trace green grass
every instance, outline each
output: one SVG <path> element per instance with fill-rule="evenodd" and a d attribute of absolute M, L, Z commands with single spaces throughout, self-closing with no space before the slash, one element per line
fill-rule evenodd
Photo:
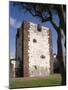
<path fill-rule="evenodd" d="M 51 75 L 47 77 L 37 78 L 31 78 L 33 79 L 29 78 L 31 79 L 25 79 L 23 78 L 19 79 L 21 78 L 17 79 L 14 79 L 10 80 L 10 88 L 23 88 L 27 87 L 25 88 L 30 87 L 39 87 L 52 86 L 57 86 L 61 85 L 61 78 L 59 74 L 53 74 L 55 75 Z"/>

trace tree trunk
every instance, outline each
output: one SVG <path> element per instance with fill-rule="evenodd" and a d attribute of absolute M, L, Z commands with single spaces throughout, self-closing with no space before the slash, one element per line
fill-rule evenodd
<path fill-rule="evenodd" d="M 62 80 L 61 83 L 62 85 L 66 85 L 66 70 L 64 64 L 64 57 L 63 53 L 62 40 L 61 30 L 60 29 L 56 31 L 59 31 L 57 32 L 58 36 L 57 41 L 57 56 L 60 66 L 60 71 Z"/>
<path fill-rule="evenodd" d="M 58 12 L 58 14 L 60 22 L 59 21 L 60 26 L 63 30 L 65 37 L 65 44 L 64 45 L 66 49 L 66 11 L 64 11 L 64 5 L 61 5 L 61 6 L 57 8 Z"/>

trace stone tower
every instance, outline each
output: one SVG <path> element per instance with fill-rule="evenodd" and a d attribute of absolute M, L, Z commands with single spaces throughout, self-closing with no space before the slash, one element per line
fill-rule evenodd
<path fill-rule="evenodd" d="M 16 53 L 17 69 L 17 73 L 19 76 L 28 77 L 32 77 L 43 76 L 47 76 L 51 74 L 52 72 L 53 74 L 53 57 L 52 46 L 52 42 L 51 31 L 47 28 L 43 26 L 38 25 L 31 22 L 24 21 L 20 28 L 17 30 L 16 39 Z"/>

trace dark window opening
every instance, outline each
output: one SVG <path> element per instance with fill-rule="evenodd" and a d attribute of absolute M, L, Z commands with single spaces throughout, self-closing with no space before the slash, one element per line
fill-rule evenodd
<path fill-rule="evenodd" d="M 41 26 L 38 24 L 37 30 L 40 32 L 41 32 Z"/>
<path fill-rule="evenodd" d="M 37 66 L 36 65 L 34 66 L 37 71 Z"/>
<path fill-rule="evenodd" d="M 19 39 L 20 33 L 19 31 L 20 31 L 18 27 L 17 32 L 17 36 Z"/>
<path fill-rule="evenodd" d="M 46 57 L 43 55 L 41 55 L 41 58 L 44 59 Z"/>
<path fill-rule="evenodd" d="M 34 40 L 32 41 L 36 43 L 37 42 L 36 39 L 32 39 Z"/>

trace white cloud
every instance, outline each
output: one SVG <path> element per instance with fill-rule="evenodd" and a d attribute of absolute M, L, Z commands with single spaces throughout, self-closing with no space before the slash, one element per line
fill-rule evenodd
<path fill-rule="evenodd" d="M 16 28 L 20 27 L 21 23 L 22 22 L 18 21 L 14 18 L 10 16 L 10 27 Z"/>
<path fill-rule="evenodd" d="M 13 58 L 15 58 L 15 52 L 13 51 L 14 52 L 10 51 L 10 59 Z"/>
<path fill-rule="evenodd" d="M 13 27 L 15 26 L 16 20 L 14 18 L 10 17 L 10 26 Z"/>
<path fill-rule="evenodd" d="M 16 26 L 17 28 L 21 26 L 21 22 L 19 21 L 20 22 L 16 22 Z"/>

